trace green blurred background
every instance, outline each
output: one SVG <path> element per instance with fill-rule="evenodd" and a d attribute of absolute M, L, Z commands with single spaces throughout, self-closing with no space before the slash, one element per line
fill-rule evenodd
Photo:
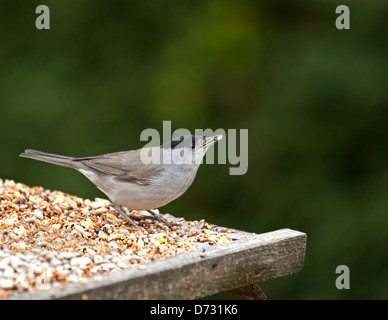
<path fill-rule="evenodd" d="M 308 236 L 306 260 L 303 272 L 263 283 L 262 287 L 270 299 L 325 299 L 388 298 L 388 141 L 388 3 L 381 1 L 231 1 L 227 0 L 165 1 L 90 1 L 29 1 L 23 4 L 9 0 L 0 2 L 0 98 L 1 138 L 0 177 L 70 193 L 86 198 L 104 197 L 82 174 L 69 169 L 20 158 L 18 154 L 28 148 L 75 156 L 87 156 L 142 147 L 140 132 L 148 127 L 162 131 L 162 120 L 172 120 L 172 129 L 186 128 L 192 131 L 197 128 L 249 129 L 249 168 L 246 175 L 229 176 L 229 165 L 202 165 L 194 183 L 187 193 L 160 210 L 188 219 L 205 220 L 220 225 L 260 233 L 287 227 L 306 232 Z M 35 9 L 41 3 L 51 9 L 51 30 L 35 29 Z M 335 9 L 340 4 L 349 4 L 351 30 L 337 30 Z M 337 290 L 335 268 L 342 263 L 350 267 L 350 290 Z M 227 298 L 231 296 L 220 294 L 210 298 Z"/>

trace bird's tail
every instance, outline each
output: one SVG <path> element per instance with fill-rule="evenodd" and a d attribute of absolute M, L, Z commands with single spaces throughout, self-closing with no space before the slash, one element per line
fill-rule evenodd
<path fill-rule="evenodd" d="M 77 168 L 76 163 L 76 162 L 72 160 L 75 158 L 54 154 L 48 153 L 30 149 L 26 149 L 25 152 L 20 154 L 21 157 L 23 157 L 37 160 L 54 164 L 71 168 Z"/>

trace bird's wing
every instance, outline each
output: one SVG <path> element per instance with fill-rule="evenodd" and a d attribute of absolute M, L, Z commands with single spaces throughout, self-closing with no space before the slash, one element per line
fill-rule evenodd
<path fill-rule="evenodd" d="M 145 164 L 141 162 L 139 150 L 126 151 L 107 154 L 99 156 L 73 159 L 79 161 L 88 167 L 101 173 L 114 176 L 114 179 L 131 183 L 136 183 L 140 185 L 149 185 L 154 178 L 163 173 L 164 169 L 160 164 Z"/>

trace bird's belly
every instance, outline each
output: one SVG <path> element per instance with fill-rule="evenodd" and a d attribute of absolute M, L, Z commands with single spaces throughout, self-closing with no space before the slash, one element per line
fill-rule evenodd
<path fill-rule="evenodd" d="M 145 210 L 154 209 L 165 205 L 175 199 L 181 195 L 170 191 L 170 193 L 167 188 L 162 189 L 155 186 L 148 186 L 133 184 L 126 182 L 122 183 L 122 188 L 117 188 L 117 184 L 115 184 L 115 189 L 107 192 L 107 194 L 111 200 L 116 202 L 129 209 L 130 210 Z M 128 184 L 132 184 L 129 187 Z"/>
<path fill-rule="evenodd" d="M 106 176 L 104 180 L 100 175 L 97 180 L 95 175 L 88 172 L 80 171 L 85 175 L 103 192 L 107 195 L 112 202 L 115 202 L 125 207 L 130 210 L 148 210 L 158 208 L 167 204 L 182 195 L 192 183 L 193 179 L 168 179 L 162 178 L 155 181 L 152 181 L 150 185 L 138 185 L 140 184 L 130 182 L 117 180 L 110 176 Z"/>

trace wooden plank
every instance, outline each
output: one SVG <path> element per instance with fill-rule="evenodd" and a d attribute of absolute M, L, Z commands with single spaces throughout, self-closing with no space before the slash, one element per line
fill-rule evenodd
<path fill-rule="evenodd" d="M 202 248 L 197 251 L 147 263 L 145 270 L 140 270 L 135 267 L 117 271 L 110 275 L 104 275 L 100 281 L 96 281 L 91 278 L 88 284 L 75 287 L 58 287 L 48 291 L 40 291 L 13 296 L 9 299 L 80 299 L 84 297 L 91 299 L 192 299 L 211 295 L 216 293 L 250 285 L 262 281 L 287 275 L 300 271 L 303 267 L 306 245 L 306 234 L 290 229 L 283 229 L 261 234 L 248 234 L 246 238 L 228 243 Z"/>

